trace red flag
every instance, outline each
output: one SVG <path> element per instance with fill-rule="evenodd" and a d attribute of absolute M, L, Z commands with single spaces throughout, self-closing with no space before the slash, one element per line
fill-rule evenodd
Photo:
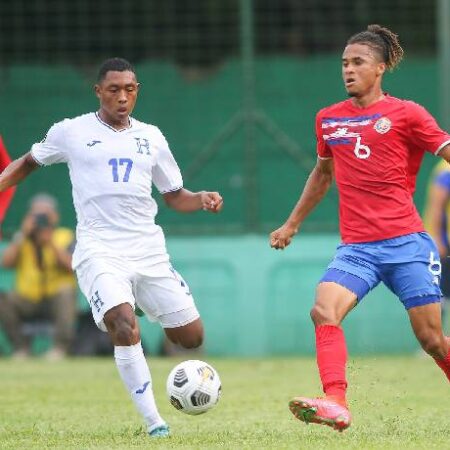
<path fill-rule="evenodd" d="M 3 221 L 7 210 L 13 197 L 15 191 L 15 187 L 11 187 L 5 191 L 0 193 L 0 226 Z M 0 173 L 8 166 L 11 160 L 8 154 L 5 146 L 0 135 Z"/>

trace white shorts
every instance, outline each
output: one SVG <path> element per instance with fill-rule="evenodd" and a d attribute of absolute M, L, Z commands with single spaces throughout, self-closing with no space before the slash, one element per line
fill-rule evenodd
<path fill-rule="evenodd" d="M 150 266 L 140 267 L 132 262 L 110 257 L 111 258 L 92 258 L 83 262 L 76 270 L 79 285 L 81 290 L 89 302 L 94 320 L 98 327 L 103 331 L 107 331 L 103 319 L 106 312 L 119 304 L 129 303 L 134 309 L 136 305 L 145 313 L 149 320 L 159 322 L 163 328 L 176 328 L 190 323 L 199 318 L 199 314 L 187 284 L 168 262 L 164 262 Z"/>

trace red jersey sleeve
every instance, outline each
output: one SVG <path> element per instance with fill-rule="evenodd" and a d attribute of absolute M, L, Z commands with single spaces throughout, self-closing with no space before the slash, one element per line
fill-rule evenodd
<path fill-rule="evenodd" d="M 322 116 L 321 111 L 316 115 L 316 140 L 317 144 L 316 147 L 319 158 L 332 158 L 332 153 L 325 141 L 323 137 L 322 120 Z"/>
<path fill-rule="evenodd" d="M 11 187 L 6 190 L 0 193 L 0 226 L 6 214 L 6 213 L 15 191 L 15 187 Z M 6 168 L 11 161 L 5 146 L 4 146 L 1 135 L 0 138 L 0 173 Z M 0 237 L 1 240 L 1 234 Z"/>
<path fill-rule="evenodd" d="M 407 110 L 411 132 L 410 140 L 418 147 L 425 151 L 436 154 L 447 144 L 450 143 L 450 135 L 441 129 L 434 118 L 432 116 L 425 108 L 409 100 Z"/>

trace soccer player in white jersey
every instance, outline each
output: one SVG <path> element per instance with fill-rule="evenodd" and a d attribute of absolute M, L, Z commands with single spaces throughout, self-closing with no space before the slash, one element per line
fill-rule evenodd
<path fill-rule="evenodd" d="M 157 127 L 138 121 L 130 116 L 135 105 L 139 89 L 134 69 L 128 61 L 120 58 L 113 58 L 104 62 L 99 71 L 95 92 L 99 100 L 99 110 L 54 124 L 42 142 L 33 145 L 31 151 L 14 161 L 0 174 L 0 193 L 18 183 L 36 168 L 56 163 L 68 164 L 77 219 L 77 242 L 73 260 L 80 287 L 90 304 L 94 320 L 99 328 L 108 332 L 114 345 L 114 356 L 119 373 L 137 408 L 145 420 L 149 435 L 157 437 L 169 435 L 169 428 L 159 414 L 153 395 L 151 376 L 141 345 L 140 332 L 134 310 L 137 305 L 151 319 L 159 322 L 170 340 L 186 348 L 195 348 L 201 345 L 203 338 L 203 326 L 188 286 L 170 264 L 162 230 L 154 221 L 158 208 L 151 195 L 152 183 L 156 186 L 168 206 L 180 212 L 190 212 L 202 209 L 214 213 L 221 211 L 223 201 L 219 193 L 202 191 L 194 193 L 184 188 L 182 177 L 166 140 Z"/>

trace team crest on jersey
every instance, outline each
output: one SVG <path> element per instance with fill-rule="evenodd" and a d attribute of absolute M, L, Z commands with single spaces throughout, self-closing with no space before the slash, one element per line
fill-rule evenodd
<path fill-rule="evenodd" d="M 391 122 L 388 118 L 384 117 L 378 119 L 374 125 L 374 128 L 378 133 L 383 134 L 387 133 L 390 130 L 391 126 Z"/>
<path fill-rule="evenodd" d="M 150 155 L 150 144 L 148 139 L 144 138 L 135 137 L 136 144 L 138 149 L 137 153 L 142 154 L 143 154 L 144 149 L 146 151 L 146 155 Z"/>

